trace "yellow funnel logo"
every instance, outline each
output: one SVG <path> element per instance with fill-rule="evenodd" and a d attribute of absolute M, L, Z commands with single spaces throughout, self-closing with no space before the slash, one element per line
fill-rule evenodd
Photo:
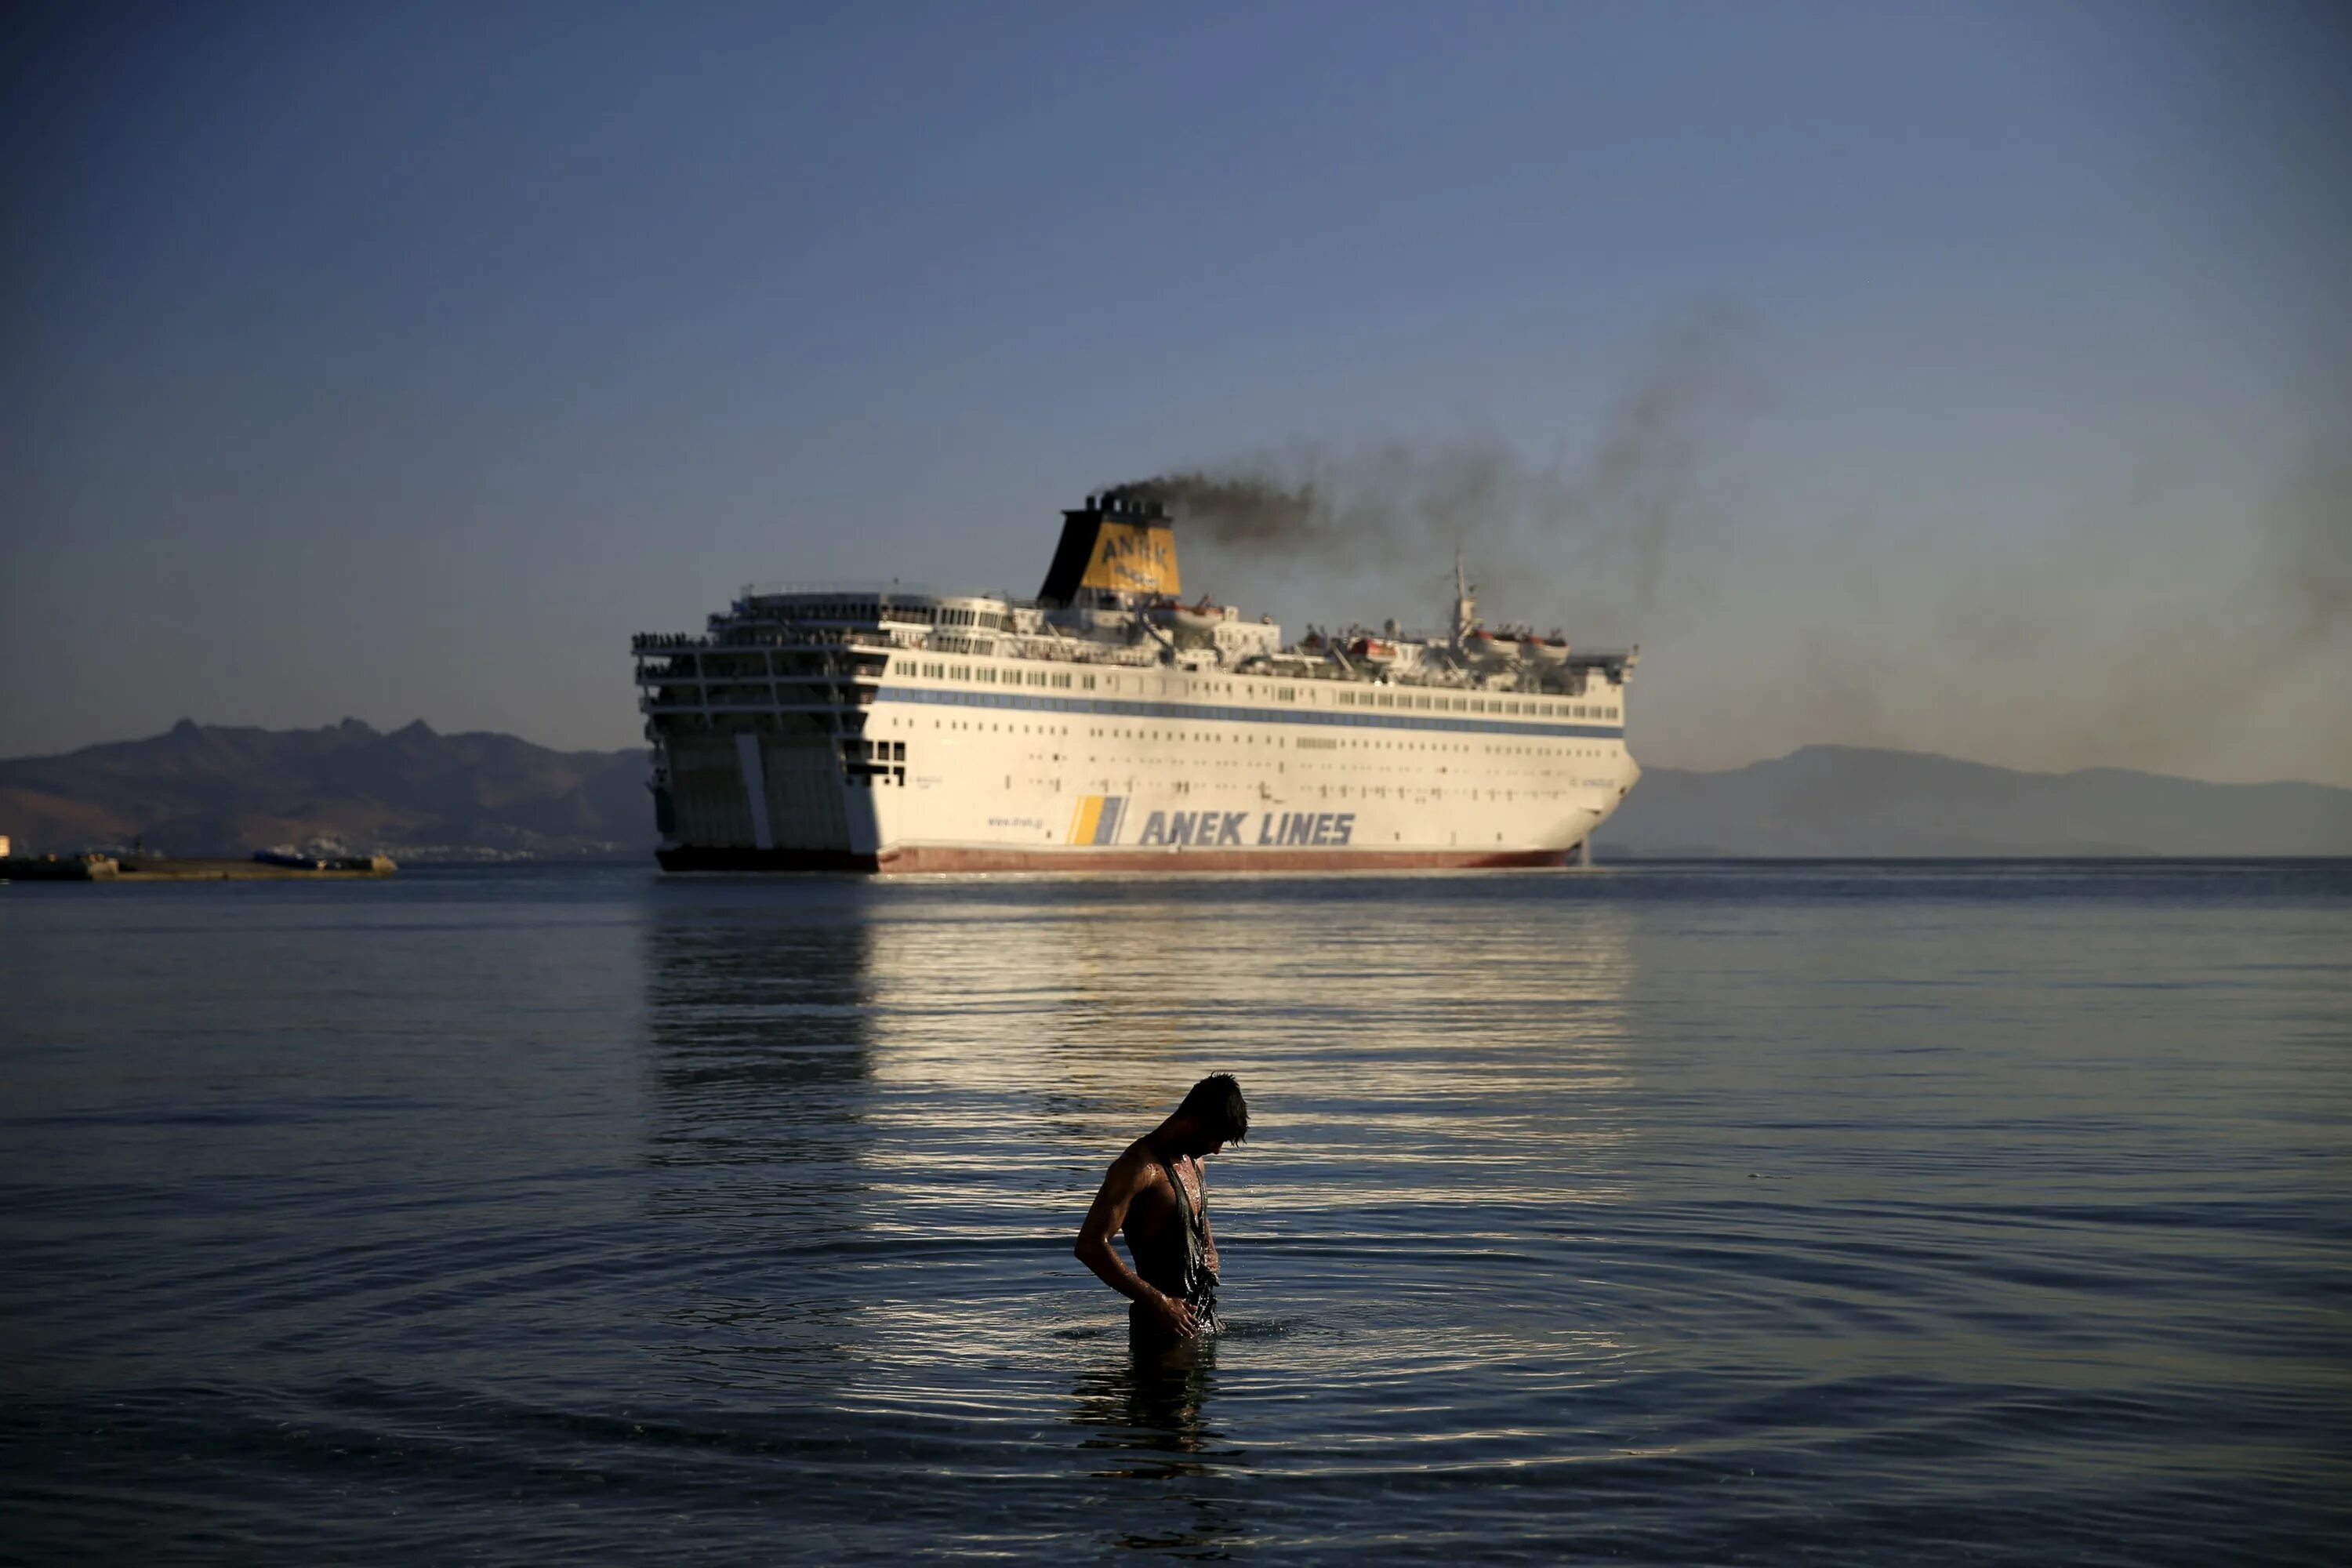
<path fill-rule="evenodd" d="M 1081 583 L 1084 586 L 1128 592 L 1177 595 L 1181 592 L 1172 530 L 1165 523 L 1129 523 L 1104 518 L 1099 524 L 1094 548 Z"/>

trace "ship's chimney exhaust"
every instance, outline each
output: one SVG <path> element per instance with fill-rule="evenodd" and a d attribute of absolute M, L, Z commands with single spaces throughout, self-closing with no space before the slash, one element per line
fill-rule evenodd
<path fill-rule="evenodd" d="M 1176 596 L 1181 592 L 1172 527 L 1167 510 L 1155 500 L 1108 490 L 1086 496 L 1085 508 L 1064 511 L 1064 531 L 1037 597 L 1044 604 L 1064 606 L 1074 602 L 1082 588 L 1097 588 L 1123 594 Z"/>

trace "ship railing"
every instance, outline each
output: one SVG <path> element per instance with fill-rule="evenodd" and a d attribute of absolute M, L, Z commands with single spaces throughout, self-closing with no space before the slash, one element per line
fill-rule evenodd
<path fill-rule="evenodd" d="M 1109 644 L 1045 633 L 1001 633 L 994 652 L 997 656 L 1045 661 L 1146 666 L 1159 663 L 1158 645 L 1144 647 L 1122 644 Z M 929 646 L 941 651 L 968 651 L 935 643 Z"/>
<path fill-rule="evenodd" d="M 684 687 L 701 686 L 716 689 L 753 684 L 795 685 L 834 683 L 872 679 L 871 671 L 837 668 L 821 668 L 741 669 L 730 671 L 646 671 L 637 677 L 637 683 L 650 687 L 671 686 Z"/>
<path fill-rule="evenodd" d="M 950 588 L 925 582 L 896 579 L 886 581 L 782 581 L 743 584 L 739 594 L 742 599 L 821 595 L 826 596 L 871 595 L 878 598 L 938 599 L 1014 602 L 1010 595 L 1000 592 L 977 592 Z"/>
<path fill-rule="evenodd" d="M 719 651 L 754 651 L 857 647 L 883 648 L 903 646 L 898 637 L 891 633 L 857 627 L 834 626 L 803 626 L 709 640 L 705 647 Z"/>
<path fill-rule="evenodd" d="M 849 647 L 887 650 L 923 646 L 919 636 L 866 630 L 811 628 L 790 633 L 753 637 L 659 637 L 644 634 L 633 640 L 633 652 L 640 658 L 658 658 L 679 654 L 742 653 Z"/>
<path fill-rule="evenodd" d="M 684 654 L 744 654 L 818 649 L 846 649 L 875 652 L 916 651 L 1144 668 L 1162 662 L 1162 651 L 1157 644 L 1113 644 L 1047 633 L 992 633 L 971 628 L 934 629 L 893 633 L 857 629 L 812 628 L 783 634 L 730 638 L 678 634 L 637 634 L 632 650 L 642 660 Z M 1480 673 L 1449 662 L 1374 671 L 1356 668 L 1328 653 L 1289 648 L 1273 653 L 1250 653 L 1234 664 L 1239 668 L 1263 664 L 1288 678 L 1339 684 L 1373 684 L 1483 690 L 1531 690 L 1580 687 L 1592 672 L 1620 682 L 1639 660 L 1637 647 L 1576 651 L 1550 671 L 1528 667 Z M 641 668 L 637 679 L 644 683 L 684 684 L 740 680 L 742 675 L 703 675 L 686 668 Z M 816 679 L 815 673 L 779 670 L 771 678 L 784 680 Z"/>

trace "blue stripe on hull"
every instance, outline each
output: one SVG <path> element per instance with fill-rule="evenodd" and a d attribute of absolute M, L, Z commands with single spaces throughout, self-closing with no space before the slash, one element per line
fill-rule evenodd
<path fill-rule="evenodd" d="M 1039 711 L 1094 716 L 1205 722 L 1240 722 L 1566 738 L 1623 739 L 1622 726 L 1546 723 L 1509 719 L 1406 715 L 1393 712 L 1349 713 L 1188 703 L 1057 697 L 976 690 L 945 690 L 887 684 L 877 689 L 877 702 Z"/>

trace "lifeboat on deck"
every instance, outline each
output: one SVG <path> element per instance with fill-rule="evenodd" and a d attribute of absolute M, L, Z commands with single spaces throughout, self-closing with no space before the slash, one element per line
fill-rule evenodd
<path fill-rule="evenodd" d="M 1204 636 L 1212 634 L 1228 617 L 1225 607 L 1215 605 L 1205 595 L 1196 605 L 1175 605 L 1171 612 L 1174 624 L 1179 630 Z"/>
<path fill-rule="evenodd" d="M 1556 668 L 1565 665 L 1570 651 L 1570 644 L 1556 632 L 1549 637 L 1538 637 L 1529 633 L 1518 638 L 1519 652 L 1530 662 L 1546 668 Z"/>
<path fill-rule="evenodd" d="M 1205 596 L 1196 605 L 1189 605 L 1171 600 L 1160 600 L 1151 605 L 1145 613 L 1155 623 L 1178 632 L 1195 637 L 1210 637 L 1227 617 L 1227 611 Z"/>
<path fill-rule="evenodd" d="M 1399 657 L 1399 650 L 1395 644 L 1367 635 L 1356 638 L 1348 647 L 1349 658 L 1359 664 L 1374 668 L 1385 668 L 1394 664 Z"/>
<path fill-rule="evenodd" d="M 1514 639 L 1478 627 L 1463 637 L 1463 651 L 1473 663 L 1486 667 L 1499 667 L 1515 663 L 1519 656 L 1519 646 Z"/>

